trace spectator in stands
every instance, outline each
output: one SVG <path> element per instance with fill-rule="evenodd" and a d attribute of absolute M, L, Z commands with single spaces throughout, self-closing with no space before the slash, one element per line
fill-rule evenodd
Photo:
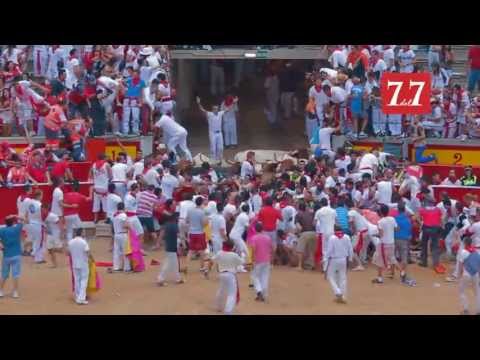
<path fill-rule="evenodd" d="M 26 184 L 28 181 L 34 184 L 38 184 L 30 175 L 25 167 L 22 163 L 18 155 L 13 158 L 15 163 L 15 165 L 9 169 L 7 176 L 7 183 L 15 185 Z"/>
<path fill-rule="evenodd" d="M 468 91 L 472 94 L 476 86 L 479 91 L 480 89 L 480 45 L 473 45 L 469 48 L 468 55 L 468 63 L 469 67 L 468 80 Z"/>
<path fill-rule="evenodd" d="M 473 174 L 472 166 L 467 166 L 465 169 L 465 174 L 464 176 L 460 178 L 461 185 L 464 186 L 478 186 L 478 181 L 477 176 Z"/>
<path fill-rule="evenodd" d="M 50 174 L 49 174 L 44 155 L 38 150 L 35 150 L 30 161 L 30 163 L 27 168 L 28 173 L 35 182 L 40 183 L 46 183 L 50 184 L 51 182 Z"/>
<path fill-rule="evenodd" d="M 65 179 L 67 181 L 73 181 L 73 175 L 70 168 L 70 157 L 68 152 L 67 151 L 63 151 L 60 161 L 54 163 L 50 172 L 52 177 L 57 177 Z"/>
<path fill-rule="evenodd" d="M 461 186 L 462 184 L 460 180 L 458 179 L 457 178 L 455 170 L 451 169 L 449 172 L 448 177 L 443 180 L 441 184 L 441 185 L 454 186 Z"/>

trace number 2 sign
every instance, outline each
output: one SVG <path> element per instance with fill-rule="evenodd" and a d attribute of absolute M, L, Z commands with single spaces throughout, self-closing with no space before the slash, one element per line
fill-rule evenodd
<path fill-rule="evenodd" d="M 431 92 L 431 73 L 396 73 L 386 72 L 382 74 L 380 87 L 382 100 L 382 111 L 386 114 L 410 114 L 417 115 L 426 114 L 431 112 L 430 100 Z"/>

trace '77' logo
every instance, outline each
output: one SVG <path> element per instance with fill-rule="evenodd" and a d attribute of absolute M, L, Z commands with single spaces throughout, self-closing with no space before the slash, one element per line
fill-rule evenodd
<path fill-rule="evenodd" d="M 431 92 L 431 73 L 393 73 L 387 72 L 382 74 L 381 83 L 382 111 L 386 114 L 426 114 L 431 112 L 430 100 Z"/>

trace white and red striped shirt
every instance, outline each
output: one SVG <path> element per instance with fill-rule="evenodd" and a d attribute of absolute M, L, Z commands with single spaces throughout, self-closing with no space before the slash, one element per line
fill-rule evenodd
<path fill-rule="evenodd" d="M 158 199 L 156 195 L 153 192 L 149 191 L 143 191 L 138 194 L 137 199 L 137 215 L 140 217 L 152 217 L 153 213 L 153 209 L 154 205 Z"/>

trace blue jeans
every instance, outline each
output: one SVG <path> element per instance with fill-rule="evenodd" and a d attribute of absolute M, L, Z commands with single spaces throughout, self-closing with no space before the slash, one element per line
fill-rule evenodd
<path fill-rule="evenodd" d="M 468 81 L 468 90 L 469 92 L 473 92 L 475 88 L 476 84 L 480 90 L 480 86 L 478 86 L 480 79 L 480 69 L 471 69 L 469 74 Z"/>
<path fill-rule="evenodd" d="M 417 147 L 415 150 L 415 157 L 416 163 L 420 163 L 420 164 L 432 162 L 436 158 L 435 155 L 431 154 L 433 155 L 424 156 L 423 154 L 426 149 L 426 147 L 424 144 L 423 146 Z"/>
<path fill-rule="evenodd" d="M 11 257 L 3 258 L 2 267 L 2 279 L 5 280 L 9 278 L 10 272 L 11 270 L 12 274 L 12 278 L 16 279 L 20 277 L 21 269 L 21 256 L 15 256 Z"/>

